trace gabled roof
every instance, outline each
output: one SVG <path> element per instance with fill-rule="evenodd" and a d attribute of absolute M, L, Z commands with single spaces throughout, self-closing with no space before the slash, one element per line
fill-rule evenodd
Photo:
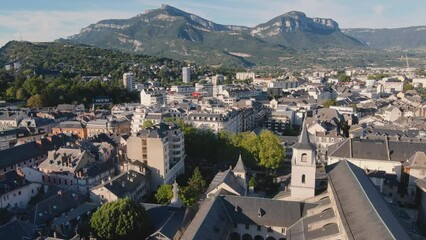
<path fill-rule="evenodd" d="M 129 170 L 129 171 L 121 173 L 103 184 L 93 187 L 96 188 L 103 186 L 119 198 L 123 198 L 128 197 L 131 193 L 135 192 L 142 183 L 147 181 L 147 177 L 144 175 L 138 172 L 131 170 Z"/>
<path fill-rule="evenodd" d="M 148 239 L 157 239 L 156 237 L 158 234 L 172 240 L 181 227 L 184 219 L 185 213 L 185 209 L 173 209 L 167 206 L 157 204 L 141 203 L 146 210 L 149 216 L 151 226 L 154 232 Z"/>
<path fill-rule="evenodd" d="M 305 121 L 302 125 L 302 130 L 299 139 L 299 141 L 295 143 L 292 147 L 294 149 L 314 150 L 316 149 L 315 145 L 310 142 L 309 134 L 306 128 L 306 124 Z"/>
<path fill-rule="evenodd" d="M 406 167 L 412 168 L 414 169 L 418 168 L 419 169 L 426 169 L 426 156 L 425 152 L 418 151 L 409 159 L 405 162 L 402 164 Z"/>
<path fill-rule="evenodd" d="M 210 184 L 207 191 L 205 192 L 209 193 L 217 187 L 223 183 L 227 185 L 236 192 L 240 194 L 240 195 L 244 195 L 245 194 L 245 190 L 244 186 L 241 185 L 231 169 L 229 169 L 223 172 L 218 172 Z"/>
<path fill-rule="evenodd" d="M 0 169 L 2 169 L 36 157 L 46 154 L 47 152 L 43 147 L 36 142 L 32 142 L 26 143 L 7 149 L 3 150 L 0 151 Z"/>
<path fill-rule="evenodd" d="M 81 204 L 85 202 L 84 197 L 70 190 L 66 190 L 64 191 L 60 191 L 55 195 L 40 202 L 35 205 L 28 213 L 29 218 L 30 222 L 36 225 L 46 224 L 50 220 L 61 215 L 65 212 L 69 211 L 71 208 L 75 208 Z"/>
<path fill-rule="evenodd" d="M 407 233 L 401 225 L 381 195 L 362 169 L 358 167 L 346 160 L 343 160 L 330 166 L 331 169 L 328 174 L 329 185 L 335 196 L 336 205 L 344 227 L 349 239 L 410 239 Z"/>
<path fill-rule="evenodd" d="M 241 155 L 240 153 L 239 158 L 234 168 L 233 167 L 233 172 L 237 172 L 241 173 L 241 172 L 245 173 L 247 172 L 247 168 L 246 168 L 242 159 Z"/>
<path fill-rule="evenodd" d="M 355 159 L 378 160 L 383 160 L 403 162 L 410 158 L 417 152 L 426 152 L 426 144 L 421 141 L 407 141 L 389 140 L 385 137 L 378 137 L 371 139 L 349 138 L 342 142 L 329 146 L 329 157 L 334 157 L 344 159 L 357 158 Z"/>
<path fill-rule="evenodd" d="M 1 226 L 0 227 L 0 239 L 11 239 L 9 240 L 16 239 L 20 239 L 18 240 L 25 239 L 33 239 L 34 235 L 34 225 L 24 222 L 20 220 L 14 220 Z"/>
<path fill-rule="evenodd" d="M 298 202 L 273 200 L 271 199 L 250 197 L 232 196 L 223 196 L 216 194 L 212 197 L 206 198 L 200 208 L 193 220 L 181 238 L 187 240 L 192 239 L 196 240 L 215 239 L 227 239 L 233 224 L 234 223 L 266 226 L 289 227 L 296 223 L 301 218 L 305 215 L 307 210 L 316 206 L 316 204 L 310 204 Z"/>

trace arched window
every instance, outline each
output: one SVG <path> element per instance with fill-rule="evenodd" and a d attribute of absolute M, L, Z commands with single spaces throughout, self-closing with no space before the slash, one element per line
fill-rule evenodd
<path fill-rule="evenodd" d="M 303 174 L 301 179 L 302 183 L 305 183 L 305 174 Z"/>
<path fill-rule="evenodd" d="M 305 153 L 304 152 L 301 156 L 301 162 L 307 162 L 308 158 L 307 160 L 307 154 Z"/>

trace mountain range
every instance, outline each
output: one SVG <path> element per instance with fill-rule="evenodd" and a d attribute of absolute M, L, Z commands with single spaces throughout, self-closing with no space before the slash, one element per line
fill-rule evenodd
<path fill-rule="evenodd" d="M 115 19 L 103 20 L 84 28 L 78 34 L 57 41 L 63 41 L 91 45 L 98 47 L 171 58 L 179 60 L 216 65 L 240 65 L 244 66 L 263 65 L 282 65 L 297 54 L 315 54 L 327 52 L 352 51 L 367 51 L 371 48 L 388 49 L 395 45 L 390 39 L 385 47 L 381 37 L 377 37 L 365 34 L 367 31 L 356 29 L 341 30 L 336 22 L 331 19 L 321 18 L 309 18 L 303 12 L 292 11 L 276 17 L 265 23 L 252 27 L 218 24 L 198 16 L 164 4 L 161 8 L 147 11 L 129 19 Z M 426 46 L 423 39 L 414 46 Z M 402 46 L 394 49 L 402 50 L 406 49 Z M 422 30 L 421 34 L 426 34 Z"/>

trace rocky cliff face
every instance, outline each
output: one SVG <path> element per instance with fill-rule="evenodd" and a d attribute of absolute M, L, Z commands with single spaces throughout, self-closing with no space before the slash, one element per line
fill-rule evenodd
<path fill-rule="evenodd" d="M 301 12 L 293 11 L 277 17 L 267 22 L 268 23 L 261 24 L 253 28 L 250 33 L 254 36 L 264 37 L 268 37 L 275 36 L 281 33 L 286 32 L 299 32 L 304 31 L 322 33 L 328 33 L 336 31 L 340 31 L 337 23 L 331 19 L 319 18 L 308 18 L 305 14 Z"/>
<path fill-rule="evenodd" d="M 345 49 L 362 46 L 362 44 L 340 32 L 337 23 L 330 19 L 310 18 L 301 12 L 290 12 L 275 18 L 265 23 L 252 28 L 242 26 L 224 25 L 218 24 L 198 16 L 164 4 L 161 8 L 147 11 L 129 19 L 118 19 L 102 20 L 83 29 L 78 34 L 68 37 L 67 41 L 92 45 L 104 48 L 116 49 L 183 60 L 219 63 L 226 61 L 238 61 L 245 65 L 249 65 L 267 62 L 273 62 L 285 55 L 291 53 L 295 50 L 311 50 L 327 48 L 340 48 Z"/>

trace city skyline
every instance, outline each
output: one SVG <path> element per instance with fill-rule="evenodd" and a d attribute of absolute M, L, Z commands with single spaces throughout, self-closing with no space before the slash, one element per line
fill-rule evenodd
<path fill-rule="evenodd" d="M 276 1 L 272 0 L 266 4 L 251 0 L 233 0 L 229 1 L 219 0 L 207 3 L 198 0 L 178 1 L 131 0 L 123 2 L 108 0 L 101 3 L 95 0 L 83 1 L 64 1 L 42 0 L 35 2 L 30 1 L 10 2 L 3 3 L 0 13 L 0 47 L 12 40 L 41 41 L 51 41 L 78 33 L 83 28 L 104 19 L 123 19 L 130 18 L 147 10 L 161 7 L 161 4 L 168 4 L 220 24 L 242 25 L 251 27 L 269 20 L 275 17 L 290 11 L 301 11 L 312 17 L 331 18 L 337 22 L 341 28 L 393 28 L 426 25 L 426 16 L 422 13 L 426 6 L 426 2 L 414 0 L 409 4 L 402 0 L 379 1 L 364 1 L 360 2 L 329 0 Z"/>

